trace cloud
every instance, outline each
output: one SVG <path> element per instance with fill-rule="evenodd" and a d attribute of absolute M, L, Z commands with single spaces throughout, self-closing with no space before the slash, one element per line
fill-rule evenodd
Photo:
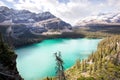
<path fill-rule="evenodd" d="M 120 0 L 68 0 L 64 2 L 64 0 L 61 3 L 60 0 L 18 0 L 18 2 L 13 4 L 13 6 L 17 9 L 25 9 L 29 10 L 33 12 L 37 12 L 38 14 L 38 12 L 49 11 L 56 16 L 62 19 L 67 22 L 71 23 L 72 24 L 76 23 L 76 22 L 85 17 L 91 15 L 93 15 L 101 13 L 108 12 L 119 11 L 120 9 Z M 10 1 L 14 1 L 12 0 L 7 0 Z"/>
<path fill-rule="evenodd" d="M 0 1 L 0 6 L 7 6 L 3 3 L 5 2 Z"/>
<path fill-rule="evenodd" d="M 120 0 L 107 0 L 107 2 L 109 6 L 114 6 L 112 5 L 116 6 L 119 6 L 120 4 Z"/>
<path fill-rule="evenodd" d="M 73 23 L 79 18 L 82 16 L 86 15 L 84 14 L 88 15 L 87 14 L 90 10 L 85 8 L 89 5 L 90 5 L 90 2 L 87 0 L 69 0 L 69 2 L 67 3 L 65 2 L 64 4 L 62 1 L 62 3 L 56 0 L 19 0 L 19 3 L 14 5 L 17 9 L 27 9 L 34 12 L 50 11 L 52 13 L 56 16 L 59 17 L 67 22 L 72 23 Z"/>
<path fill-rule="evenodd" d="M 9 2 L 14 2 L 14 0 L 6 0 Z"/>

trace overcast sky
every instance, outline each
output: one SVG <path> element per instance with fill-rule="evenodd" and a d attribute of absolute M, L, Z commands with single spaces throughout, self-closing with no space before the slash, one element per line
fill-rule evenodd
<path fill-rule="evenodd" d="M 19 10 L 24 9 L 29 10 L 33 12 L 39 13 L 40 12 L 49 11 L 56 16 L 69 23 L 72 24 L 76 23 L 78 21 L 83 18 L 87 16 L 103 13 L 113 12 L 117 12 L 120 11 L 120 0 L 0 0 L 0 6 L 6 6 L 10 8 L 19 9 Z"/>

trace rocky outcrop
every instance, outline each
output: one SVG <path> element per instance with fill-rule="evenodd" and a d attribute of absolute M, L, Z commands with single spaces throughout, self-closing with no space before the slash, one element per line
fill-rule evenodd
<path fill-rule="evenodd" d="M 40 26 L 44 26 L 46 28 L 44 29 L 51 30 L 49 29 L 56 30 L 61 30 L 68 29 L 68 30 L 72 29 L 71 25 L 65 22 L 58 18 L 51 18 L 53 19 L 49 19 L 38 22 L 33 25 Z"/>
<path fill-rule="evenodd" d="M 23 80 L 19 74 L 18 70 L 17 72 L 16 61 L 17 55 L 5 44 L 4 43 L 1 37 L 1 34 L 0 36 L 0 80 Z"/>

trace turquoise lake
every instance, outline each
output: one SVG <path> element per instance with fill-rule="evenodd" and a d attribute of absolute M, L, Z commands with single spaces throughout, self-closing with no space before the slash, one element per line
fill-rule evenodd
<path fill-rule="evenodd" d="M 84 59 L 88 57 L 91 53 L 97 49 L 97 46 L 101 39 L 90 39 L 85 38 L 81 38 L 77 39 L 55 39 L 45 40 L 42 42 L 34 44 L 24 47 L 15 50 L 18 56 L 17 59 L 17 68 L 21 76 L 26 80 L 40 80 L 45 77 L 50 76 L 54 76 L 55 74 L 55 58 L 54 53 L 60 51 L 62 56 L 62 58 L 64 61 L 64 65 L 65 69 L 69 68 L 75 63 L 76 59 L 81 58 L 79 59 Z"/>

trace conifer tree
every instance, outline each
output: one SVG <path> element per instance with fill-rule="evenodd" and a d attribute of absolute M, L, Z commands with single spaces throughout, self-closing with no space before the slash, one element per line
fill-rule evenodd
<path fill-rule="evenodd" d="M 85 60 L 82 60 L 81 65 L 81 72 L 85 71 L 84 70 L 84 65 L 83 61 Z"/>
<path fill-rule="evenodd" d="M 102 67 L 102 62 L 103 61 L 99 60 L 97 62 L 97 70 L 100 70 Z"/>
<path fill-rule="evenodd" d="M 76 68 L 79 69 L 80 67 L 80 59 L 77 59 L 76 62 Z"/>
<path fill-rule="evenodd" d="M 92 71 L 95 72 L 97 70 L 97 66 L 96 62 L 93 63 L 93 67 Z"/>
<path fill-rule="evenodd" d="M 89 74 L 93 73 L 92 72 L 92 67 L 93 67 L 90 63 L 89 66 Z"/>
<path fill-rule="evenodd" d="M 84 71 L 87 71 L 87 62 L 88 61 L 84 60 Z"/>

